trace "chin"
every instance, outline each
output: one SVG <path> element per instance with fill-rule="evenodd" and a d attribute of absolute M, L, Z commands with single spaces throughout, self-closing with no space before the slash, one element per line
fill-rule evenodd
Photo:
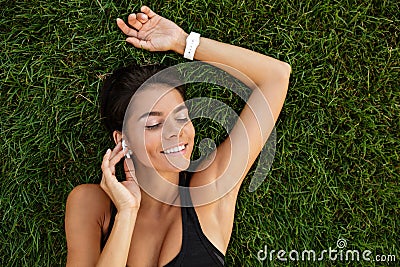
<path fill-rule="evenodd" d="M 169 168 L 166 169 L 169 169 L 164 171 L 176 172 L 180 172 L 185 171 L 188 167 L 189 169 L 190 163 L 190 161 L 186 161 L 188 162 L 182 163 L 183 162 L 175 163 L 171 162 Z"/>

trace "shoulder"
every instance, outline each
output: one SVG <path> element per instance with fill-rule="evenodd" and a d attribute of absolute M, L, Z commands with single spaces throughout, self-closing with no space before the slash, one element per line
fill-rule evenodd
<path fill-rule="evenodd" d="M 72 203 L 79 202 L 82 206 L 83 204 L 88 205 L 94 205 L 98 204 L 98 201 L 104 202 L 110 201 L 110 200 L 106 193 L 101 188 L 99 184 L 82 184 L 77 186 L 70 192 L 68 196 L 67 203 Z"/>
<path fill-rule="evenodd" d="M 100 254 L 101 240 L 109 224 L 110 215 L 111 201 L 105 192 L 101 189 L 100 185 L 94 184 L 83 184 L 74 188 L 70 193 L 67 200 L 65 215 L 65 229 L 68 252 L 67 259 L 67 266 L 77 265 L 94 266 Z"/>
<path fill-rule="evenodd" d="M 72 216 L 76 218 L 80 218 L 86 220 L 97 221 L 100 225 L 104 225 L 104 220 L 110 210 L 111 206 L 111 200 L 98 184 L 83 184 L 75 187 L 69 194 L 67 199 L 66 208 L 66 220 Z"/>

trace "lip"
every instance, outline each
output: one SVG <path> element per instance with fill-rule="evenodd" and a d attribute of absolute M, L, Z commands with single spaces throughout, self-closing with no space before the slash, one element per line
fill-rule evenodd
<path fill-rule="evenodd" d="M 178 144 L 165 149 L 164 150 L 159 153 L 161 153 L 165 155 L 173 155 L 171 156 L 185 154 L 187 149 L 188 143 L 183 143 L 183 142 Z M 184 149 L 180 151 L 177 152 L 173 152 L 166 154 L 163 152 L 170 149 L 178 146 L 184 146 Z"/>

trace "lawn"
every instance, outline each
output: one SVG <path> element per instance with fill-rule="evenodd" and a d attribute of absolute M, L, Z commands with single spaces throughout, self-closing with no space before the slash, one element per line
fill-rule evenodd
<path fill-rule="evenodd" d="M 292 71 L 288 95 L 276 127 L 277 135 L 276 154 L 271 170 L 262 184 L 254 193 L 248 190 L 250 179 L 245 180 L 237 202 L 235 222 L 226 258 L 227 266 L 347 266 L 400 265 L 400 55 L 400 1 L 268 1 L 248 0 L 156 1 L 142 2 L 98 0 L 42 1 L 1 1 L 0 20 L 0 138 L 1 167 L 0 192 L 0 266 L 63 266 L 66 260 L 66 245 L 63 219 L 66 199 L 73 187 L 83 183 L 99 183 L 101 172 L 100 165 L 103 153 L 113 144 L 100 121 L 98 94 L 104 76 L 117 67 L 135 61 L 143 64 L 162 63 L 169 65 L 186 62 L 181 56 L 171 53 L 152 53 L 136 49 L 125 42 L 115 23 L 117 16 L 125 19 L 130 12 L 138 11 L 142 4 L 147 4 L 158 13 L 174 21 L 188 32 L 195 31 L 206 37 L 251 49 L 291 63 Z M 290 261 L 288 254 L 290 250 L 314 250 L 318 253 L 329 248 L 338 249 L 339 239 L 347 243 L 343 250 L 360 250 L 360 261 L 332 260 L 315 261 L 307 260 Z M 236 99 L 230 100 L 213 89 L 200 92 L 189 88 L 189 96 L 201 95 L 219 99 L 238 111 L 244 103 Z M 207 137 L 219 142 L 225 137 L 217 130 L 203 131 L 199 122 L 197 140 Z M 375 255 L 395 255 L 396 262 L 377 262 Z M 263 261 L 257 259 L 258 252 L 267 247 L 268 258 Z M 283 262 L 276 258 L 278 250 L 285 250 L 287 261 Z M 372 262 L 362 260 L 361 253 L 370 249 Z M 273 260 L 268 259 L 270 250 L 276 250 Z"/>

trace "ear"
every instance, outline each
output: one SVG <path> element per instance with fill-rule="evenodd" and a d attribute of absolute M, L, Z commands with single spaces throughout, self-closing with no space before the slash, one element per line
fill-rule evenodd
<path fill-rule="evenodd" d="M 113 135 L 113 137 L 115 144 L 119 144 L 117 143 L 121 142 L 122 138 L 122 133 L 119 131 L 115 130 L 112 135 Z"/>

